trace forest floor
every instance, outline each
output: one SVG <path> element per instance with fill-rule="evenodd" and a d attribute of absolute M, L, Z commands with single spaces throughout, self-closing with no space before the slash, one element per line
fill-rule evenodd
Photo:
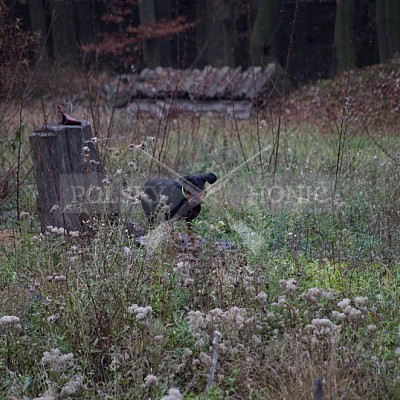
<path fill-rule="evenodd" d="M 323 132 L 330 128 L 337 129 L 331 126 L 336 117 L 342 113 L 345 106 L 350 106 L 352 123 L 353 127 L 358 127 L 361 131 L 368 127 L 369 129 L 392 130 L 396 131 L 400 122 L 400 61 L 396 60 L 391 63 L 371 66 L 361 69 L 355 69 L 337 76 L 333 79 L 319 81 L 314 84 L 304 86 L 291 92 L 283 104 L 283 115 L 286 123 L 292 126 L 298 126 L 305 123 L 316 126 Z M 276 98 L 270 106 L 275 112 L 279 112 L 280 100 Z"/>

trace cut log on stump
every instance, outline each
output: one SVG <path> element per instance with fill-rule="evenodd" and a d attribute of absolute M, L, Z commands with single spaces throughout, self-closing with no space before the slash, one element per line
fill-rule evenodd
<path fill-rule="evenodd" d="M 88 122 L 82 120 L 81 125 L 48 124 L 29 136 L 31 146 L 38 193 L 37 198 L 37 207 L 42 229 L 46 230 L 48 226 L 63 228 L 68 232 L 85 230 L 84 222 L 92 216 L 107 213 L 118 214 L 118 201 L 113 202 L 112 189 L 104 184 L 104 171 L 92 139 L 91 127 Z"/>

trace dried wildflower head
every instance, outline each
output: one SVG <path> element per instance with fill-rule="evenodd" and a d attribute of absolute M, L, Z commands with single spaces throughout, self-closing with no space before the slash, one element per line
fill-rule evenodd
<path fill-rule="evenodd" d="M 252 335 L 251 339 L 255 345 L 261 345 L 262 341 L 261 336 L 259 335 L 254 335 L 256 334 Z"/>
<path fill-rule="evenodd" d="M 267 318 L 270 322 L 271 321 L 275 320 L 276 316 L 275 318 L 275 313 L 273 312 L 268 312 L 267 314 Z"/>
<path fill-rule="evenodd" d="M 164 396 L 163 396 L 161 400 L 181 400 L 183 399 L 183 395 L 181 394 L 179 389 L 175 388 L 170 388 L 168 392 L 168 395 Z"/>
<path fill-rule="evenodd" d="M 73 365 L 74 361 L 74 357 L 73 353 L 63 354 L 62 355 L 61 351 L 57 348 L 49 350 L 51 352 L 44 352 L 41 361 L 43 365 L 48 365 L 52 370 L 56 372 L 60 372 L 64 371 Z"/>
<path fill-rule="evenodd" d="M 128 313 L 133 314 L 136 316 L 136 320 L 142 322 L 143 322 L 150 318 L 152 314 L 152 308 L 151 306 L 141 307 L 136 304 L 134 304 L 129 307 L 128 308 Z"/>
<path fill-rule="evenodd" d="M 350 318 L 357 318 L 361 316 L 362 315 L 362 311 L 356 308 L 354 308 L 349 305 L 344 310 L 345 314 Z"/>
<path fill-rule="evenodd" d="M 54 277 L 54 281 L 57 282 L 62 282 L 66 281 L 66 276 L 64 275 L 55 275 Z"/>
<path fill-rule="evenodd" d="M 321 298 L 332 299 L 333 297 L 331 292 L 318 288 L 314 287 L 309 289 L 301 295 L 301 298 L 310 304 L 317 303 L 319 298 Z"/>
<path fill-rule="evenodd" d="M 129 162 L 128 163 L 128 167 L 134 171 L 138 171 L 139 168 L 138 167 L 136 163 L 132 161 L 131 161 Z"/>
<path fill-rule="evenodd" d="M 306 329 L 309 333 L 313 333 L 315 337 L 316 336 L 321 336 L 328 335 L 330 336 L 335 333 L 339 332 L 340 328 L 340 326 L 338 326 L 333 323 L 327 318 L 316 318 L 314 319 L 313 319 L 310 325 L 307 325 Z"/>
<path fill-rule="evenodd" d="M 316 326 L 311 324 L 307 324 L 309 325 L 306 325 L 305 330 L 309 333 L 311 334 L 316 330 Z"/>
<path fill-rule="evenodd" d="M 84 389 L 83 378 L 82 374 L 77 374 L 77 375 L 73 377 L 73 379 L 68 382 L 63 386 L 61 390 L 60 395 L 61 398 L 76 395 L 81 391 Z"/>
<path fill-rule="evenodd" d="M 18 317 L 14 316 L 4 316 L 0 318 L 0 327 L 4 329 L 10 329 L 19 330 L 21 329 L 20 320 Z"/>
<path fill-rule="evenodd" d="M 195 366 L 199 366 L 201 363 L 202 362 L 198 359 L 196 358 L 192 360 L 192 365 Z"/>
<path fill-rule="evenodd" d="M 282 289 L 284 289 L 287 295 L 292 295 L 295 291 L 297 289 L 297 285 L 298 285 L 297 281 L 293 279 L 290 279 L 286 280 L 282 279 L 279 281 L 279 285 L 280 285 Z"/>
<path fill-rule="evenodd" d="M 368 297 L 366 297 L 358 296 L 357 298 L 356 296 L 354 300 L 356 307 L 360 307 L 366 304 L 368 300 Z"/>
<path fill-rule="evenodd" d="M 20 213 L 20 219 L 22 220 L 31 218 L 30 217 L 30 213 L 25 211 L 24 211 Z"/>
<path fill-rule="evenodd" d="M 188 316 L 189 329 L 195 338 L 199 338 L 198 337 L 206 327 L 205 314 L 199 311 L 189 311 Z"/>
<path fill-rule="evenodd" d="M 50 282 L 64 282 L 66 281 L 66 277 L 67 276 L 63 275 L 54 274 L 52 275 L 47 276 L 47 280 Z"/>
<path fill-rule="evenodd" d="M 259 292 L 257 296 L 256 297 L 256 298 L 260 305 L 264 305 L 266 303 L 267 299 L 267 295 L 264 291 L 260 291 L 262 292 Z"/>
<path fill-rule="evenodd" d="M 191 333 L 196 340 L 196 347 L 201 348 L 211 341 L 210 331 L 222 330 L 224 338 L 229 345 L 229 351 L 232 355 L 233 351 L 237 350 L 241 341 L 242 332 L 244 331 L 252 334 L 258 325 L 256 319 L 251 316 L 249 318 L 249 311 L 244 308 L 234 306 L 225 311 L 219 308 L 211 310 L 206 314 L 199 311 L 190 311 L 188 315 L 189 329 Z M 223 342 L 221 342 L 220 346 L 223 346 Z"/>
<path fill-rule="evenodd" d="M 346 319 L 346 314 L 341 312 L 336 311 L 332 311 L 332 316 L 335 320 L 340 321 L 342 321 Z"/>
<path fill-rule="evenodd" d="M 58 320 L 60 316 L 59 314 L 54 314 L 56 315 L 52 315 L 47 318 L 47 322 L 50 324 L 55 324 Z"/>
<path fill-rule="evenodd" d="M 319 319 L 317 318 L 312 320 L 312 325 L 316 326 L 317 328 L 321 327 L 326 328 L 328 328 L 332 326 L 332 322 L 327 318 L 323 318 Z"/>
<path fill-rule="evenodd" d="M 150 198 L 148 194 L 142 191 L 142 192 L 139 193 L 139 198 L 144 201 L 147 202 L 151 201 L 150 200 Z"/>
<path fill-rule="evenodd" d="M 348 306 L 350 305 L 351 301 L 350 299 L 346 298 L 337 303 L 337 306 L 343 310 Z"/>
<path fill-rule="evenodd" d="M 157 386 L 158 382 L 158 377 L 152 374 L 149 374 L 145 377 L 144 382 L 144 386 L 147 387 Z"/>
<path fill-rule="evenodd" d="M 34 400 L 56 400 L 56 396 L 54 387 L 52 386 L 50 386 L 40 397 L 36 397 L 32 399 Z"/>
<path fill-rule="evenodd" d="M 282 295 L 278 297 L 278 301 L 277 302 L 273 302 L 272 305 L 273 307 L 282 308 L 284 307 L 287 302 L 286 296 L 284 295 Z"/>
<path fill-rule="evenodd" d="M 192 278 L 186 278 L 184 281 L 184 286 L 186 287 L 193 286 L 195 282 L 196 281 Z"/>
<path fill-rule="evenodd" d="M 204 364 L 206 366 L 210 366 L 212 361 L 210 356 L 206 353 L 205 352 L 201 352 L 199 355 L 199 358 L 202 364 Z"/>
<path fill-rule="evenodd" d="M 322 290 L 318 288 L 311 288 L 309 289 L 301 295 L 301 298 L 309 303 L 316 303 L 319 296 L 320 298 L 322 291 Z"/>
<path fill-rule="evenodd" d="M 52 226 L 46 226 L 46 233 L 49 234 L 62 235 L 66 235 L 67 233 L 67 231 L 63 228 L 60 227 L 60 228 Z M 53 206 L 53 208 L 55 207 L 57 206 Z"/>
<path fill-rule="evenodd" d="M 133 256 L 134 254 L 133 250 L 126 246 L 122 249 L 124 257 L 128 258 Z"/>

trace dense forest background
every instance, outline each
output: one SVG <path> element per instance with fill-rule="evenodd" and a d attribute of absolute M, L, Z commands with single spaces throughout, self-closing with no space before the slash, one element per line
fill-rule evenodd
<path fill-rule="evenodd" d="M 18 31 L 23 30 L 39 34 L 28 37 L 33 42 L 27 47 L 31 64 L 52 65 L 71 68 L 98 68 L 117 73 L 139 71 L 146 67 L 202 68 L 206 65 L 221 67 L 226 65 L 246 68 L 252 65 L 266 65 L 269 61 L 277 62 L 286 71 L 294 84 L 299 85 L 321 78 L 326 78 L 351 68 L 386 62 L 400 53 L 400 1 L 396 0 L 153 0 L 3 0 L 1 10 L 4 24 Z M 6 40 L 0 40 L 2 59 L 7 59 L 4 49 Z M 0 32 L 3 38 L 9 34 L 4 27 Z"/>

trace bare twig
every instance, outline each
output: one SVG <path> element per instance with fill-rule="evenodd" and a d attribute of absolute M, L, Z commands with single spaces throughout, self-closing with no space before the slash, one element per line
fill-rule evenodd
<path fill-rule="evenodd" d="M 17 135 L 18 143 L 17 163 L 16 174 L 16 199 L 17 217 L 17 221 L 20 221 L 20 212 L 21 214 L 20 205 L 20 174 L 21 164 L 22 144 L 22 140 L 23 122 L 22 117 L 24 102 L 24 93 L 21 97 L 20 107 L 19 114 L 19 123 Z M 18 228 L 21 230 L 21 227 Z"/>
<path fill-rule="evenodd" d="M 278 119 L 278 123 L 276 135 L 276 140 L 273 149 L 274 155 L 273 178 L 273 184 L 275 184 L 275 180 L 278 162 L 279 149 L 281 128 L 282 124 L 282 117 L 284 97 L 284 91 L 286 80 L 288 73 L 288 69 L 291 52 L 293 45 L 293 40 L 296 23 L 297 16 L 298 12 L 298 1 L 296 0 L 295 7 L 292 24 L 292 30 L 291 30 L 289 46 L 286 58 L 286 63 L 283 77 L 282 82 L 282 91 L 280 99 Z"/>
<path fill-rule="evenodd" d="M 214 382 L 214 378 L 218 359 L 218 343 L 220 336 L 221 338 L 221 334 L 218 330 L 214 331 L 213 342 L 212 341 L 213 347 L 213 354 L 209 377 L 206 389 L 207 394 Z"/>
<path fill-rule="evenodd" d="M 348 124 L 350 115 L 351 104 L 347 95 L 348 95 L 349 86 L 350 70 L 347 74 L 346 84 L 345 91 L 345 101 L 342 108 L 342 114 L 340 124 L 337 128 L 339 135 L 339 139 L 337 153 L 336 161 L 335 178 L 334 184 L 333 193 L 336 193 L 343 160 L 342 161 L 343 155 L 343 148 L 348 128 Z"/>
<path fill-rule="evenodd" d="M 364 126 L 366 132 L 368 136 L 373 142 L 386 156 L 392 160 L 397 167 L 400 166 L 400 165 L 399 161 L 394 158 L 376 139 L 371 135 L 367 127 L 368 126 Z"/>

